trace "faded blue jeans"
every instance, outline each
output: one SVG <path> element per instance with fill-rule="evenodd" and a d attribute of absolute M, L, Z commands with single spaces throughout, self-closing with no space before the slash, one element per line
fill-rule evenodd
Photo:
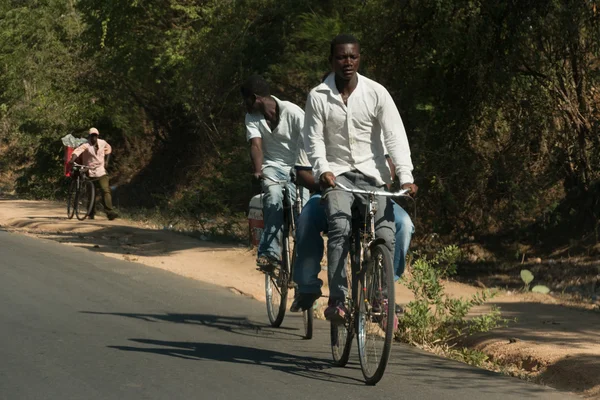
<path fill-rule="evenodd" d="M 263 193 L 262 199 L 263 211 L 264 228 L 258 248 L 258 256 L 269 256 L 281 261 L 281 243 L 283 224 L 283 186 L 268 179 L 263 179 L 261 184 Z M 288 180 L 287 186 L 290 197 L 290 202 L 293 203 L 296 197 L 296 186 L 290 180 L 290 173 L 291 169 L 278 168 L 273 166 L 268 166 L 263 168 L 262 172 L 263 176 L 278 180 Z M 306 190 L 302 190 L 303 196 L 306 199 Z"/>
<path fill-rule="evenodd" d="M 293 279 L 298 285 L 298 293 L 319 293 L 323 282 L 317 277 L 321 269 L 320 264 L 324 251 L 324 243 L 321 233 L 326 232 L 328 227 L 325 209 L 321 202 L 321 194 L 314 194 L 305 205 L 298 220 L 296 235 L 296 247 L 297 251 Z M 406 257 L 414 230 L 414 226 L 407 212 L 399 204 L 393 203 L 394 220 L 396 227 L 394 257 L 394 267 L 396 280 L 401 277 L 405 269 Z"/>

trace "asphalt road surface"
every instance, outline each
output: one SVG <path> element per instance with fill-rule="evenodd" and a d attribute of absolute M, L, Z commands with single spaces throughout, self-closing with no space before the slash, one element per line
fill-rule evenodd
<path fill-rule="evenodd" d="M 347 368 L 332 367 L 327 323 L 317 320 L 313 340 L 302 340 L 302 321 L 298 314 L 287 314 L 281 329 L 269 328 L 264 304 L 224 289 L 153 268 L 105 257 L 86 250 L 0 231 L 0 399 L 229 399 L 467 399 L 568 399 L 567 394 L 436 357 L 402 345 L 394 345 L 391 361 L 381 382 L 373 388 L 363 383 L 355 348 Z"/>

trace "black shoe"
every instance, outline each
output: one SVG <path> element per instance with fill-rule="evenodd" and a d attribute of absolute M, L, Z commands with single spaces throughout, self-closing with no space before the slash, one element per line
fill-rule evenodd
<path fill-rule="evenodd" d="M 261 272 L 270 273 L 274 272 L 278 265 L 279 265 L 279 261 L 275 258 L 271 256 L 265 255 L 264 255 L 257 257 L 256 264 L 259 268 L 258 268 Z"/>
<path fill-rule="evenodd" d="M 95 215 L 91 214 L 90 216 L 89 214 L 87 218 L 93 220 L 95 219 Z"/>
<path fill-rule="evenodd" d="M 321 292 L 317 293 L 299 293 L 296 295 L 290 308 L 290 312 L 298 312 L 307 310 L 313 307 L 314 302 L 321 297 Z"/>
<path fill-rule="evenodd" d="M 118 218 L 118 214 L 115 212 L 110 212 L 106 214 L 108 215 L 107 216 L 108 220 L 113 220 L 117 218 Z"/>

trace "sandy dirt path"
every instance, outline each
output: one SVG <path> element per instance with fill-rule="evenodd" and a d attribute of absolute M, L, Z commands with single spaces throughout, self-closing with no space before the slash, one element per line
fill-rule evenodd
<path fill-rule="evenodd" d="M 30 235 L 84 248 L 109 256 L 167 270 L 177 274 L 226 287 L 237 293 L 264 301 L 264 276 L 255 270 L 254 251 L 242 245 L 224 245 L 200 240 L 168 230 L 155 229 L 146 224 L 124 220 L 109 221 L 100 215 L 94 220 L 67 220 L 65 208 L 60 202 L 30 201 L 0 198 L 0 228 L 10 231 Z M 507 318 L 517 318 L 517 322 L 489 334 L 474 338 L 471 345 L 483 350 L 498 362 L 512 362 L 531 372 L 538 382 L 575 392 L 587 398 L 600 398 L 600 313 L 578 305 L 562 304 L 552 296 L 504 292 L 494 300 Z M 446 290 L 453 296 L 466 296 L 476 292 L 478 288 L 455 282 L 447 282 Z M 405 287 L 397 285 L 397 302 L 407 304 L 413 297 Z"/>

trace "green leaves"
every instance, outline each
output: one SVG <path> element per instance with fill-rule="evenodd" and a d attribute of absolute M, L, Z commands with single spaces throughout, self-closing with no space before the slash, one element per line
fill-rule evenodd
<path fill-rule="evenodd" d="M 521 278 L 525 284 L 526 285 L 528 285 L 533 281 L 534 277 L 530 270 L 524 269 L 520 271 L 520 274 Z"/>
<path fill-rule="evenodd" d="M 444 291 L 444 279 L 454 273 L 456 268 L 455 263 L 461 256 L 458 246 L 447 246 L 430 259 L 424 256 L 417 256 L 409 273 L 402 278 L 402 283 L 410 289 L 415 299 L 408 304 L 399 322 L 400 328 L 397 334 L 400 340 L 423 347 L 442 346 L 446 348 L 454 346 L 458 340 L 476 333 L 486 332 L 496 327 L 504 325 L 507 321 L 501 317 L 499 309 L 494 306 L 490 312 L 470 318 L 467 317 L 472 308 L 483 304 L 495 294 L 487 291 L 478 292 L 469 298 L 451 298 Z"/>
<path fill-rule="evenodd" d="M 529 289 L 530 283 L 534 280 L 534 276 L 532 272 L 526 269 L 522 269 L 520 273 L 521 278 L 523 281 L 525 285 L 525 290 L 528 291 Z M 550 289 L 546 286 L 542 285 L 536 285 L 530 290 L 533 292 L 537 293 L 546 294 L 550 293 Z"/>
<path fill-rule="evenodd" d="M 550 289 L 546 286 L 542 285 L 537 285 L 533 287 L 531 291 L 537 293 L 546 294 L 550 293 Z"/>

